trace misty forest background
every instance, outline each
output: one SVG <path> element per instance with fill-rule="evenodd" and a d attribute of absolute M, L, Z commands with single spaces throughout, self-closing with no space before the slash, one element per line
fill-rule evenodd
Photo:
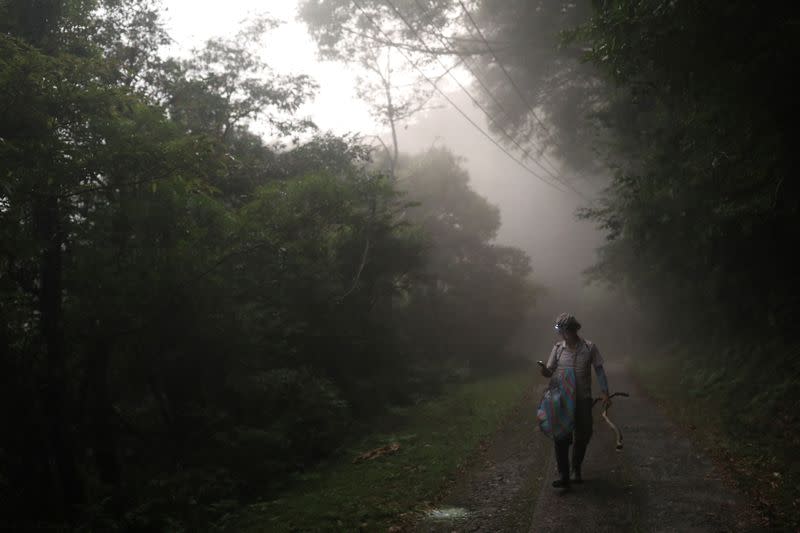
<path fill-rule="evenodd" d="M 317 89 L 310 76 L 274 74 L 257 52 L 274 21 L 256 18 L 235 36 L 211 40 L 186 59 L 163 54 L 168 39 L 154 3 L 147 0 L 2 0 L 0 4 L 0 374 L 0 499 L 3 516 L 110 528 L 173 529 L 211 523 L 250 500 L 278 491 L 368 429 L 389 408 L 435 397 L 445 385 L 527 368 L 529 354 L 516 343 L 543 291 L 524 251 L 496 243 L 501 211 L 472 190 L 463 162 L 445 146 L 404 154 L 395 135 L 377 147 L 362 137 L 322 133 L 296 112 Z M 631 336 L 640 354 L 670 350 L 691 360 L 687 390 L 712 391 L 728 408 L 722 415 L 740 438 L 797 446 L 800 358 L 792 334 L 798 311 L 798 184 L 789 175 L 799 162 L 792 133 L 797 121 L 796 92 L 789 80 L 798 59 L 798 8 L 739 1 L 637 0 L 593 1 L 305 0 L 300 11 L 324 57 L 364 67 L 375 75 L 361 89 L 391 133 L 425 107 L 432 88 L 421 78 L 413 92 L 397 90 L 387 58 L 399 67 L 407 56 L 425 69 L 455 57 L 481 75 L 479 104 L 494 118 L 490 132 L 510 149 L 522 148 L 562 162 L 551 183 L 571 191 L 582 179 L 602 191 L 577 213 L 608 236 L 587 278 L 612 288 L 614 296 L 593 327 Z"/>

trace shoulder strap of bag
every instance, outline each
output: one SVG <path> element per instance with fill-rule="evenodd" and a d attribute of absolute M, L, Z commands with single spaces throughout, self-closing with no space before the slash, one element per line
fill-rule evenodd
<path fill-rule="evenodd" d="M 557 347 L 557 351 L 555 360 L 557 364 L 556 368 L 560 362 L 560 359 L 563 352 L 564 346 L 563 341 L 559 341 L 556 345 Z"/>
<path fill-rule="evenodd" d="M 560 359 L 563 352 L 566 347 L 566 341 L 560 341 L 557 346 L 559 347 L 556 357 L 557 368 L 560 363 Z M 573 361 L 572 368 L 575 368 L 575 363 L 577 359 L 577 354 L 581 347 L 580 342 L 576 348 L 575 355 Z M 581 343 L 586 345 L 589 350 L 591 350 L 591 347 L 589 343 L 583 339 L 581 339 Z"/>

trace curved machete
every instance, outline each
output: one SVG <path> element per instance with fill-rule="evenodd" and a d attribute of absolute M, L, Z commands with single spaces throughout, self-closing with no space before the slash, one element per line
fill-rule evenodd
<path fill-rule="evenodd" d="M 609 406 L 605 405 L 603 410 L 601 416 L 614 432 L 616 436 L 616 451 L 621 451 L 623 448 L 623 437 L 622 433 L 616 425 L 611 420 L 608 416 L 608 410 Z M 609 399 L 618 396 L 629 397 L 629 393 L 618 392 L 609 396 Z M 596 398 L 592 405 L 596 405 L 603 398 Z"/>

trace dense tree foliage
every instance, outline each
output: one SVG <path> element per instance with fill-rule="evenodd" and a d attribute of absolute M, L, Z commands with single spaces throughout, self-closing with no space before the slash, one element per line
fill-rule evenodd
<path fill-rule="evenodd" d="M 635 165 L 624 165 L 616 175 L 605 207 L 588 213 L 610 229 L 611 242 L 598 269 L 607 276 L 613 271 L 629 272 L 634 285 L 644 290 L 655 290 L 672 315 L 680 314 L 691 323 L 729 335 L 784 331 L 796 316 L 798 279 L 786 244 L 797 240 L 798 203 L 794 184 L 788 179 L 795 157 L 790 144 L 794 96 L 783 78 L 798 54 L 796 10 L 787 7 L 765 13 L 748 3 L 677 3 L 616 2 L 601 8 L 583 32 L 592 46 L 591 59 L 625 90 L 620 94 L 629 118 L 615 114 L 611 125 L 639 154 Z M 756 27 L 751 24 L 756 16 L 764 17 Z M 746 42 L 735 36 L 750 35 Z"/>
<path fill-rule="evenodd" d="M 529 260 L 521 251 L 495 244 L 500 212 L 471 190 L 461 161 L 444 148 L 405 156 L 394 140 L 387 165 L 356 137 L 323 134 L 296 112 L 316 91 L 309 76 L 274 74 L 255 49 L 276 22 L 257 18 L 234 37 L 211 40 L 186 59 L 161 56 L 167 38 L 151 0 L 0 0 L 0 408 L 6 429 L 0 447 L 0 499 L 5 518 L 88 525 L 91 529 L 203 529 L 252 496 L 275 490 L 335 450 L 391 405 L 416 400 L 465 373 L 490 372 L 515 362 L 503 349 L 533 300 Z M 800 393 L 791 381 L 764 395 L 758 389 L 768 372 L 797 373 L 788 333 L 797 313 L 799 281 L 791 252 L 800 227 L 791 132 L 796 117 L 790 76 L 798 55 L 796 7 L 736 1 L 616 0 L 589 2 L 502 0 L 304 0 L 301 11 L 324 56 L 363 65 L 375 75 L 362 88 L 376 112 L 393 130 L 428 100 L 420 71 L 435 79 L 457 63 L 474 75 L 473 92 L 492 117 L 488 125 L 500 139 L 561 160 L 568 172 L 610 175 L 610 186 L 581 215 L 603 227 L 609 238 L 589 276 L 624 289 L 663 337 L 684 344 L 699 336 L 710 341 L 711 382 L 738 366 L 756 375 L 729 390 L 764 400 L 778 420 L 790 420 Z M 269 145 L 253 128 L 257 120 L 278 141 Z M 399 89 L 413 69 L 412 89 Z"/>
<path fill-rule="evenodd" d="M 34 527 L 30 519 L 88 525 L 91 529 L 203 529 L 249 497 L 279 488 L 291 475 L 332 452 L 390 404 L 408 402 L 465 369 L 491 371 L 510 363 L 502 347 L 531 303 L 528 259 L 519 251 L 490 244 L 499 225 L 498 211 L 472 192 L 460 163 L 445 150 L 403 159 L 403 180 L 395 181 L 374 170 L 369 150 L 355 138 L 318 134 L 302 144 L 296 138 L 314 127 L 294 114 L 315 88 L 307 76 L 275 76 L 251 48 L 272 23 L 262 19 L 232 40 L 213 40 L 186 60 L 163 58 L 157 54 L 165 36 L 148 1 L 11 1 L 1 4 L 0 67 L 0 402 L 5 430 L 0 445 L 0 497 L 5 522 Z M 250 129 L 257 117 L 285 141 L 270 146 Z"/>
<path fill-rule="evenodd" d="M 749 2 L 704 2 L 619 1 L 571 4 L 567 2 L 496 2 L 487 0 L 473 5 L 487 39 L 505 39 L 511 48 L 496 55 L 532 105 L 541 109 L 556 133 L 553 137 L 558 153 L 576 168 L 582 167 L 570 135 L 585 142 L 595 162 L 606 166 L 614 177 L 601 202 L 582 213 L 601 224 L 610 239 L 591 273 L 595 279 L 606 280 L 632 290 L 658 322 L 669 322 L 673 339 L 717 332 L 721 338 L 751 339 L 771 330 L 777 337 L 794 318 L 797 280 L 785 243 L 796 241 L 797 197 L 788 177 L 794 157 L 788 143 L 794 118 L 791 91 L 784 79 L 799 50 L 793 29 L 799 19 L 795 9 L 788 7 L 765 12 Z M 496 97 L 502 105 L 519 105 L 520 95 L 504 86 L 493 59 L 486 62 L 487 81 L 496 80 Z M 541 27 L 543 32 L 527 32 L 532 27 Z"/>
<path fill-rule="evenodd" d="M 395 32 L 388 34 L 396 47 L 416 58 L 428 55 L 460 57 L 475 79 L 470 91 L 490 112 L 489 125 L 501 141 L 513 144 L 503 132 L 512 132 L 516 143 L 559 157 L 567 175 L 584 174 L 606 190 L 578 214 L 602 229 L 608 237 L 588 278 L 622 290 L 627 309 L 617 308 L 619 315 L 597 321 L 611 325 L 624 314 L 623 327 L 644 334 L 643 351 L 657 352 L 668 346 L 695 353 L 685 382 L 722 405 L 727 427 L 737 440 L 777 442 L 771 463 L 792 470 L 792 443 L 797 444 L 799 396 L 797 351 L 789 332 L 797 318 L 800 281 L 793 254 L 800 226 L 797 181 L 790 177 L 797 160 L 792 138 L 797 116 L 793 86 L 790 79 L 800 53 L 797 29 L 800 13 L 792 3 L 766 6 L 746 1 L 610 0 L 583 2 L 541 0 L 460 0 L 444 1 L 358 0 L 364 9 L 350 9 L 346 0 L 304 1 L 311 14 L 326 8 L 325 23 L 313 25 L 322 49 L 353 25 L 366 27 L 365 12 Z M 415 31 L 403 30 L 402 18 L 410 21 Z"/>
<path fill-rule="evenodd" d="M 305 2 L 307 11 L 316 14 L 326 9 L 325 24 L 311 24 L 323 50 L 350 26 L 366 26 L 365 12 L 384 21 L 383 26 L 404 28 L 403 17 L 416 29 L 389 33 L 397 48 L 419 55 L 460 55 L 475 77 L 473 92 L 492 112 L 491 127 L 512 132 L 519 142 L 559 156 L 570 171 L 611 174 L 611 183 L 600 199 L 581 213 L 607 230 L 608 242 L 590 276 L 631 290 L 655 323 L 670 323 L 669 336 L 686 339 L 701 332 L 723 338 L 754 339 L 767 332 L 779 338 L 796 317 L 798 280 L 791 256 L 791 244 L 797 240 L 798 197 L 789 174 L 796 158 L 789 142 L 795 117 L 791 85 L 786 80 L 798 55 L 797 10 L 789 5 L 765 11 L 753 3 L 643 0 L 590 2 L 480 0 L 440 2 L 379 0 L 361 0 L 362 10 L 348 9 L 348 1 Z"/>

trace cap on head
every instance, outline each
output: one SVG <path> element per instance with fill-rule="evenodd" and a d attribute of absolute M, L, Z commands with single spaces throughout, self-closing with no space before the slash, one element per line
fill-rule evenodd
<path fill-rule="evenodd" d="M 557 317 L 555 325 L 555 330 L 559 332 L 568 331 L 578 331 L 581 327 L 581 325 L 573 315 L 566 313 L 562 313 Z"/>

